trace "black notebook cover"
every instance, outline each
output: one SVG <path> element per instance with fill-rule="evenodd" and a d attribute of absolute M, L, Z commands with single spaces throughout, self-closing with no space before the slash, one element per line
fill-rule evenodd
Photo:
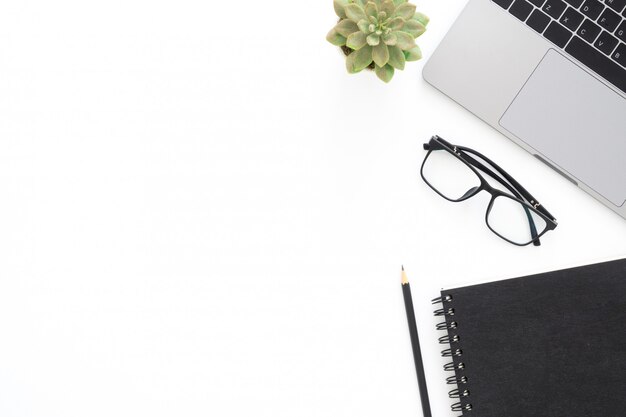
<path fill-rule="evenodd" d="M 442 291 L 443 309 L 439 313 L 445 315 L 448 338 L 443 337 L 442 344 L 452 341 L 446 353 L 456 369 L 446 373 L 452 376 L 450 388 L 459 388 L 451 392 L 464 416 L 489 417 L 626 417 L 626 260 L 615 261 L 503 281 Z"/>

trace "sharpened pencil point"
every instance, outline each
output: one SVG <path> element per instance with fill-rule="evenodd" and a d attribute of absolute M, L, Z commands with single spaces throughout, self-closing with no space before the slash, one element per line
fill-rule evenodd
<path fill-rule="evenodd" d="M 403 267 L 402 266 L 401 281 L 402 285 L 405 285 L 409 283 L 408 278 L 405 271 Z"/>
<path fill-rule="evenodd" d="M 404 271 L 404 268 L 402 264 L 402 271 Z"/>

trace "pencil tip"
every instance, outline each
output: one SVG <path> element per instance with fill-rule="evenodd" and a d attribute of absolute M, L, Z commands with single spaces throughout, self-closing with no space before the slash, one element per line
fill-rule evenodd
<path fill-rule="evenodd" d="M 403 267 L 402 266 L 401 281 L 402 285 L 404 285 L 408 284 L 408 278 L 405 271 Z"/>
<path fill-rule="evenodd" d="M 402 264 L 402 271 L 404 271 L 404 268 Z"/>

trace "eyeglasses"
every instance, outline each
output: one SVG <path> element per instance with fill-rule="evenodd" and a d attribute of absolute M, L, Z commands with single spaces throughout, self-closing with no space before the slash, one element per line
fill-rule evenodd
<path fill-rule="evenodd" d="M 423 148 L 428 151 L 421 168 L 421 175 L 424 181 L 436 192 L 445 199 L 454 202 L 464 201 L 484 190 L 492 196 L 486 212 L 485 219 L 489 229 L 504 240 L 518 246 L 525 246 L 532 243 L 536 246 L 540 246 L 540 237 L 557 226 L 557 221 L 540 203 L 509 174 L 488 158 L 476 151 L 466 147 L 453 145 L 438 136 L 434 136 Z M 484 172 L 502 185 L 509 193 L 492 187 L 478 171 Z"/>

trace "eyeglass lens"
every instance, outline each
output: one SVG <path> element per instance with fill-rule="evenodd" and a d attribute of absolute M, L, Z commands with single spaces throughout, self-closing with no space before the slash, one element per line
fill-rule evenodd
<path fill-rule="evenodd" d="M 487 222 L 489 226 L 495 233 L 508 240 L 517 244 L 523 245 L 532 241 L 533 239 L 531 232 L 529 216 L 534 224 L 538 235 L 540 235 L 547 229 L 547 223 L 544 218 L 535 211 L 527 206 L 522 204 L 518 201 L 506 196 L 498 196 L 493 201 L 487 216 Z"/>
<path fill-rule="evenodd" d="M 473 170 L 451 153 L 445 150 L 439 150 L 430 152 L 423 165 L 422 172 L 423 177 L 429 184 L 433 188 L 446 198 L 453 201 L 457 201 L 461 199 L 468 193 L 481 185 L 481 180 Z"/>

